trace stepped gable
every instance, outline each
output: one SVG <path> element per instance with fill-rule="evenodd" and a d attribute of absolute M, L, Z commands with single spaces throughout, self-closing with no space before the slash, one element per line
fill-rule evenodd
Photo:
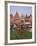
<path fill-rule="evenodd" d="M 19 24 L 20 22 L 20 17 L 18 12 L 17 11 L 14 17 L 14 22 L 15 24 Z"/>
<path fill-rule="evenodd" d="M 19 20 L 20 18 L 19 13 L 17 11 L 14 17 L 14 20 Z"/>

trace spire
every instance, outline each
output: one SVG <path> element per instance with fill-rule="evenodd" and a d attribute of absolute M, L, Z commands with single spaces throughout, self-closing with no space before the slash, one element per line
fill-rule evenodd
<path fill-rule="evenodd" d="M 17 11 L 15 15 L 16 16 L 20 17 L 19 16 L 19 13 Z"/>

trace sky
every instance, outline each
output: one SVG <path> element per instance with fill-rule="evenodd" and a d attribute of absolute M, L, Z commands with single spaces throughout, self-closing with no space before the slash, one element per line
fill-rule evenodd
<path fill-rule="evenodd" d="M 10 14 L 11 12 L 14 16 L 16 13 L 16 12 L 20 13 L 24 15 L 28 14 L 26 15 L 32 14 L 32 7 L 26 6 L 10 6 Z"/>

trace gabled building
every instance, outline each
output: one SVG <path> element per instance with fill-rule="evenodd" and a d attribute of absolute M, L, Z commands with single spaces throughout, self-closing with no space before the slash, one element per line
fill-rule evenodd
<path fill-rule="evenodd" d="M 32 25 L 32 15 L 30 13 L 30 16 L 26 15 L 27 16 L 21 15 L 21 18 L 20 15 L 17 11 L 16 14 L 13 16 L 14 15 L 10 14 L 10 24 L 17 24 L 15 25 L 20 24 L 24 24 L 29 25 L 27 24 Z"/>
<path fill-rule="evenodd" d="M 19 24 L 20 22 L 20 17 L 18 12 L 17 11 L 14 17 L 14 22 L 15 24 Z"/>

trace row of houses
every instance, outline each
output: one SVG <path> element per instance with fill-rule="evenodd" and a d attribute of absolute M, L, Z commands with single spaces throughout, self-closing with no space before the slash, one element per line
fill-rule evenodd
<path fill-rule="evenodd" d="M 21 15 L 20 17 L 20 15 L 17 11 L 15 15 L 10 14 L 10 24 L 17 24 L 15 25 L 20 24 L 28 24 L 32 25 L 32 16 L 31 13 L 28 17 L 28 15 L 24 16 L 26 15 Z"/>

